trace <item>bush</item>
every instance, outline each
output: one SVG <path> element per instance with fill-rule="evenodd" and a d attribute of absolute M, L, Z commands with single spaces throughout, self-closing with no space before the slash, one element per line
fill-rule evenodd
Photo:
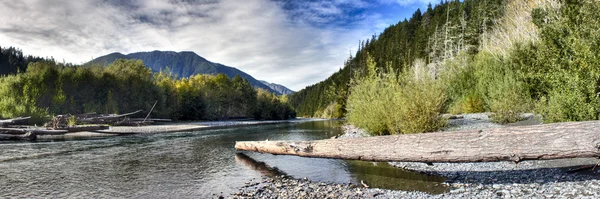
<path fill-rule="evenodd" d="M 372 135 L 419 133 L 438 130 L 445 125 L 445 121 L 439 115 L 443 109 L 443 105 L 445 101 L 445 96 L 442 88 L 438 82 L 427 76 L 417 79 L 412 71 L 404 72 L 399 76 L 393 72 L 377 74 L 372 65 L 368 77 L 358 79 L 351 88 L 347 104 L 348 111 L 347 118 L 348 122 L 358 127 L 365 129 Z"/>
<path fill-rule="evenodd" d="M 400 91 L 395 93 L 394 101 L 399 111 L 395 115 L 395 123 L 390 124 L 389 130 L 393 133 L 402 133 L 406 134 L 411 133 L 419 133 L 436 131 L 445 126 L 446 122 L 440 115 L 443 111 L 444 105 L 446 99 L 443 88 L 439 82 L 429 77 L 417 79 L 411 76 L 408 76 L 405 84 L 400 87 Z"/>
<path fill-rule="evenodd" d="M 518 121 L 521 113 L 529 111 L 531 104 L 531 100 L 530 95 L 522 82 L 517 79 L 516 74 L 507 67 L 505 63 L 498 60 L 489 54 L 483 52 L 476 56 L 474 62 L 477 66 L 476 74 L 478 81 L 476 88 L 479 93 L 483 97 L 488 110 L 495 113 L 492 118 L 495 122 L 502 123 L 510 123 Z"/>
<path fill-rule="evenodd" d="M 469 55 L 462 54 L 454 59 L 447 61 L 443 64 L 443 71 L 440 76 L 440 80 L 443 85 L 445 92 L 446 90 L 447 99 L 445 111 L 454 114 L 485 112 L 485 104 L 483 96 L 476 90 L 476 86 L 479 81 L 475 74 L 477 67 L 473 62 L 473 60 Z"/>
<path fill-rule="evenodd" d="M 575 88 L 567 86 L 563 86 L 553 90 L 547 97 L 542 97 L 536 104 L 536 111 L 544 116 L 544 122 L 550 123 L 555 122 L 579 121 L 592 120 L 597 120 L 599 116 L 598 110 L 599 104 L 598 99 L 594 96 L 586 96 L 586 94 Z M 588 101 L 587 99 L 593 99 Z"/>
<path fill-rule="evenodd" d="M 479 93 L 472 91 L 467 94 L 455 102 L 449 107 L 448 112 L 452 114 L 474 113 L 478 113 L 486 111 L 485 110 L 485 103 L 483 98 Z"/>

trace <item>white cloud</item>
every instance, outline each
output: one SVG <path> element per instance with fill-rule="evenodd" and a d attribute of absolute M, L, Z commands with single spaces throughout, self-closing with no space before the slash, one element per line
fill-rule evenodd
<path fill-rule="evenodd" d="M 325 79 L 342 66 L 351 48 L 355 50 L 359 39 L 366 39 L 386 26 L 377 14 L 352 18 L 353 26 L 318 26 L 319 22 L 346 17 L 342 6 L 361 7 L 369 6 L 365 2 L 340 0 L 329 2 L 319 2 L 303 5 L 310 13 L 305 13 L 298 18 L 292 18 L 290 11 L 285 10 L 276 2 L 261 0 L 242 2 L 234 0 L 210 1 L 199 3 L 189 3 L 157 0 L 143 1 L 129 1 L 125 6 L 118 0 L 104 1 L 84 0 L 80 1 L 7 0 L 0 3 L 0 45 L 21 47 L 26 54 L 53 57 L 59 61 L 81 63 L 112 52 L 126 53 L 156 50 L 193 51 L 209 60 L 238 68 L 248 73 L 256 78 L 285 85 L 296 90 Z"/>

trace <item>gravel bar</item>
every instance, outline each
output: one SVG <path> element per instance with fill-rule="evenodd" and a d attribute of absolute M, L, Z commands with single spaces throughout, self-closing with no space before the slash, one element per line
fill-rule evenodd
<path fill-rule="evenodd" d="M 359 184 L 335 184 L 310 181 L 306 179 L 293 179 L 285 176 L 267 177 L 255 182 L 250 181 L 236 193 L 227 196 L 227 198 L 600 198 L 600 169 L 593 170 L 590 168 L 582 169 L 581 165 L 594 165 L 598 163 L 598 159 L 590 158 L 578 158 L 574 159 L 527 161 L 517 164 L 505 162 L 461 163 L 435 163 L 431 166 L 423 163 L 389 162 L 394 166 L 411 171 L 433 175 L 439 175 L 447 178 L 443 185 L 449 187 L 450 191 L 442 194 L 434 195 L 422 192 L 410 191 L 387 190 L 374 188 L 365 188 Z M 445 130 L 457 130 L 495 128 L 504 126 L 491 122 L 487 113 L 452 116 L 449 120 L 448 126 Z M 368 135 L 365 131 L 350 125 L 342 126 L 345 133 L 336 138 L 364 137 Z M 523 114 L 524 121 L 508 125 L 531 125 L 540 123 L 539 117 L 532 114 Z"/>
<path fill-rule="evenodd" d="M 72 139 L 80 139 L 115 136 L 117 135 L 140 134 L 146 134 L 163 133 L 178 132 L 202 130 L 237 127 L 257 125 L 289 123 L 312 121 L 316 121 L 319 119 L 294 119 L 290 120 L 267 120 L 261 121 L 255 120 L 233 121 L 211 121 L 189 122 L 170 123 L 166 124 L 141 126 L 112 126 L 107 130 L 101 130 L 97 132 L 84 132 L 70 133 L 62 135 L 50 135 L 38 136 L 38 140 L 49 140 Z"/>

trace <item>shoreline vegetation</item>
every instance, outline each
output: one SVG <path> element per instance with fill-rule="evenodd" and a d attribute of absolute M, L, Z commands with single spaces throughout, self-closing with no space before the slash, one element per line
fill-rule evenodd
<path fill-rule="evenodd" d="M 97 65 L 75 65 L 58 63 L 51 59 L 39 59 L 24 58 L 21 52 L 12 48 L 0 48 L 0 60 L 22 60 L 8 66 L 20 68 L 15 73 L 0 74 L 0 114 L 0 118 L 14 118 L 22 116 L 31 116 L 30 124 L 43 124 L 55 115 L 91 113 L 117 114 L 138 110 L 152 110 L 150 117 L 184 121 L 201 120 L 227 120 L 231 118 L 252 118 L 258 120 L 283 120 L 295 117 L 295 112 L 288 102 L 287 95 L 278 96 L 263 89 L 256 89 L 245 79 L 239 76 L 230 78 L 223 74 L 212 75 L 200 74 L 190 77 L 176 77 L 168 70 L 154 73 L 139 60 L 118 60 L 105 67 Z"/>
<path fill-rule="evenodd" d="M 453 114 L 493 112 L 491 119 L 501 124 L 518 122 L 520 113 L 533 112 L 542 116 L 544 123 L 596 120 L 600 118 L 600 61 L 599 34 L 600 4 L 593 0 L 559 1 L 482 1 L 464 0 L 443 2 L 422 12 L 418 9 L 411 18 L 389 27 L 380 34 L 360 43 L 359 50 L 345 62 L 345 67 L 324 81 L 306 88 L 290 96 L 290 101 L 300 116 L 347 118 L 348 122 L 374 135 L 405 134 L 431 132 L 444 128 L 448 120 L 438 116 L 448 113 Z"/>

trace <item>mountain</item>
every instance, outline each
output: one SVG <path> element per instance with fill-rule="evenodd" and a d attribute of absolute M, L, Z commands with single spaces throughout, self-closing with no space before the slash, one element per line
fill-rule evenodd
<path fill-rule="evenodd" d="M 266 85 L 272 89 L 283 95 L 288 95 L 293 93 L 296 92 L 284 86 L 279 84 L 271 83 L 262 80 L 258 80 L 262 83 Z"/>
<path fill-rule="evenodd" d="M 105 66 L 110 64 L 118 59 L 138 59 L 143 61 L 146 66 L 150 68 L 154 72 L 158 72 L 167 68 L 168 67 L 173 74 L 181 78 L 186 78 L 198 74 L 217 74 L 222 73 L 232 78 L 238 75 L 247 80 L 256 88 L 261 88 L 279 95 L 284 94 L 257 80 L 253 77 L 242 71 L 236 68 L 209 61 L 193 52 L 189 51 L 176 52 L 170 51 L 153 51 L 151 52 L 138 52 L 125 55 L 117 52 L 99 57 L 85 64 L 87 65 L 96 64 Z"/>

